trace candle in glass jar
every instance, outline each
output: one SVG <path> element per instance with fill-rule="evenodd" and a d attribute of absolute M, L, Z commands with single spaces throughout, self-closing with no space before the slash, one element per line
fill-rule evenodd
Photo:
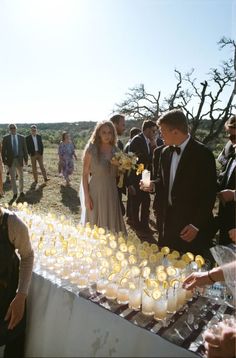
<path fill-rule="evenodd" d="M 127 304 L 129 301 L 129 292 L 128 288 L 122 287 L 118 287 L 117 294 L 117 302 L 120 304 Z"/>
<path fill-rule="evenodd" d="M 154 306 L 153 304 L 154 312 L 154 319 L 157 320 L 162 320 L 166 318 L 167 314 L 167 301 L 166 297 L 162 297 L 154 301 Z"/>
<path fill-rule="evenodd" d="M 142 297 L 140 288 L 136 288 L 134 289 L 130 288 L 129 291 L 129 308 L 133 309 L 134 310 L 139 310 L 141 305 L 141 299 Z"/>
<path fill-rule="evenodd" d="M 144 187 L 149 187 L 150 185 L 150 175 L 151 175 L 150 171 L 149 171 L 145 169 L 144 171 L 143 169 L 142 176 L 142 180 Z"/>
<path fill-rule="evenodd" d="M 146 290 L 143 290 L 142 295 L 142 313 L 146 315 L 153 315 L 154 313 L 153 307 L 154 303 L 154 300 L 151 294 L 152 293 Z"/>

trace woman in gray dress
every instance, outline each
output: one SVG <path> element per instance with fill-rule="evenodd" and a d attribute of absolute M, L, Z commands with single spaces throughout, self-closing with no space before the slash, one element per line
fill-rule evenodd
<path fill-rule="evenodd" d="M 122 214 L 118 196 L 117 183 L 117 167 L 111 164 L 111 159 L 117 150 L 116 143 L 117 138 L 114 126 L 111 121 L 105 121 L 103 122 L 98 122 L 93 132 L 91 137 L 86 146 L 83 159 L 83 166 L 82 181 L 86 211 L 85 218 L 85 222 L 90 222 L 91 225 L 97 225 L 115 233 L 122 232 L 126 234 L 126 230 Z"/>

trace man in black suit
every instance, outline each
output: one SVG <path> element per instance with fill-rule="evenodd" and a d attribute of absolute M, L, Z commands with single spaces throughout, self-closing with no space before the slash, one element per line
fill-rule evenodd
<path fill-rule="evenodd" d="M 235 210 L 236 198 L 235 194 L 236 178 L 235 171 L 236 173 L 236 160 L 235 156 L 236 152 L 236 115 L 232 115 L 226 123 L 225 128 L 229 135 L 229 141 L 226 145 L 224 149 L 218 159 L 225 158 L 224 162 L 220 161 L 223 164 L 222 171 L 219 176 L 218 181 L 218 196 L 220 200 L 219 211 L 219 223 L 220 235 L 219 244 L 226 245 L 232 243 L 232 233 L 236 226 L 235 221 Z M 235 231 L 233 236 L 234 238 Z"/>
<path fill-rule="evenodd" d="M 2 144 L 2 155 L 3 163 L 8 166 L 11 179 L 11 183 L 13 194 L 13 201 L 17 198 L 16 172 L 18 172 L 19 182 L 19 187 L 20 195 L 18 199 L 22 199 L 24 197 L 23 186 L 24 185 L 23 180 L 23 167 L 24 161 L 27 166 L 28 160 L 28 156 L 26 144 L 25 137 L 21 135 L 16 133 L 18 127 L 14 124 L 9 124 L 8 129 L 9 127 L 10 134 L 4 136 Z"/>
<path fill-rule="evenodd" d="M 31 135 L 27 136 L 26 139 L 27 149 L 29 154 L 31 158 L 32 170 L 34 179 L 34 183 L 36 186 L 38 182 L 37 163 L 38 162 L 45 184 L 48 180 L 43 162 L 43 151 L 44 149 L 41 135 L 37 134 L 37 126 L 35 125 L 31 125 Z"/>
<path fill-rule="evenodd" d="M 130 195 L 130 199 L 132 200 L 133 216 L 132 220 L 134 228 L 146 234 L 152 234 L 153 232 L 149 226 L 149 218 L 150 210 L 149 212 L 150 202 L 150 194 L 141 190 L 139 185 L 142 175 L 136 175 L 136 171 L 132 171 L 128 179 L 128 188 Z M 142 163 L 145 169 L 151 171 L 152 167 L 152 160 L 153 150 L 151 145 L 156 137 L 157 129 L 156 123 L 150 120 L 145 120 L 142 125 L 142 132 L 134 137 L 130 143 L 129 150 L 137 155 L 138 159 L 138 163 Z M 141 212 L 139 211 L 141 206 Z"/>
<path fill-rule="evenodd" d="M 156 181 L 157 205 L 157 212 L 160 213 L 159 234 L 159 242 L 161 246 L 168 246 L 183 252 L 190 251 L 194 253 L 202 253 L 212 245 L 211 240 L 215 233 L 214 220 L 212 212 L 214 206 L 216 195 L 216 169 L 214 156 L 211 151 L 202 144 L 191 137 L 188 131 L 187 119 L 182 111 L 174 109 L 161 116 L 158 123 L 165 146 L 161 152 L 159 172 Z"/>
<path fill-rule="evenodd" d="M 117 135 L 118 137 L 120 136 L 124 133 L 125 129 L 125 116 L 121 114 L 118 114 L 111 117 L 110 120 L 114 125 L 116 129 Z M 125 213 L 125 207 L 122 200 L 122 194 L 126 194 L 126 190 L 125 183 L 122 188 L 117 188 L 121 207 L 122 214 L 124 217 Z M 124 150 L 124 146 L 121 140 L 118 138 L 117 143 L 118 148 L 122 151 Z"/>
<path fill-rule="evenodd" d="M 117 145 L 119 149 L 123 151 L 124 147 L 123 143 L 122 142 L 119 138 L 119 136 L 120 136 L 124 133 L 125 129 L 125 116 L 121 114 L 118 114 L 111 117 L 110 120 L 114 125 L 115 126 L 118 138 Z"/>

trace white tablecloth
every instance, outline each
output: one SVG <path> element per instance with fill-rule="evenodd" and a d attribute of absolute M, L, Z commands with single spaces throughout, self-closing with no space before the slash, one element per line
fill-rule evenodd
<path fill-rule="evenodd" d="M 169 342 L 159 336 L 139 327 L 93 303 L 71 292 L 34 273 L 28 300 L 28 326 L 27 330 L 26 357 L 119 357 L 196 357 L 195 354 Z"/>

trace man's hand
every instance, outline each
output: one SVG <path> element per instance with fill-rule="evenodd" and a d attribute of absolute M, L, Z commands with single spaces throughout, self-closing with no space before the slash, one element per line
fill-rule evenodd
<path fill-rule="evenodd" d="M 206 285 L 212 284 L 212 282 L 209 277 L 208 274 L 208 272 L 194 272 L 185 279 L 183 283 L 183 287 L 187 290 L 191 290 L 197 287 L 203 287 Z"/>
<path fill-rule="evenodd" d="M 235 243 L 236 243 L 236 228 L 234 228 L 230 230 L 229 229 L 228 233 L 231 240 Z"/>
<path fill-rule="evenodd" d="M 147 192 L 153 192 L 154 187 L 154 183 L 150 181 L 150 185 L 149 186 L 145 186 L 142 180 L 141 180 L 139 184 L 140 188 L 140 190 Z"/>
<path fill-rule="evenodd" d="M 186 226 L 185 226 L 183 230 L 180 232 L 180 236 L 184 241 L 189 242 L 193 241 L 196 237 L 198 233 L 198 230 L 194 227 L 192 225 L 188 225 Z"/>
<path fill-rule="evenodd" d="M 7 313 L 5 317 L 5 321 L 9 321 L 8 328 L 9 329 L 13 329 L 22 319 L 24 314 L 25 306 L 26 295 L 21 293 L 17 293 L 15 297 L 10 304 Z"/>
<path fill-rule="evenodd" d="M 217 195 L 219 199 L 222 203 L 223 204 L 225 204 L 226 203 L 234 200 L 235 190 L 225 189 L 227 190 L 224 190 L 218 193 Z"/>

